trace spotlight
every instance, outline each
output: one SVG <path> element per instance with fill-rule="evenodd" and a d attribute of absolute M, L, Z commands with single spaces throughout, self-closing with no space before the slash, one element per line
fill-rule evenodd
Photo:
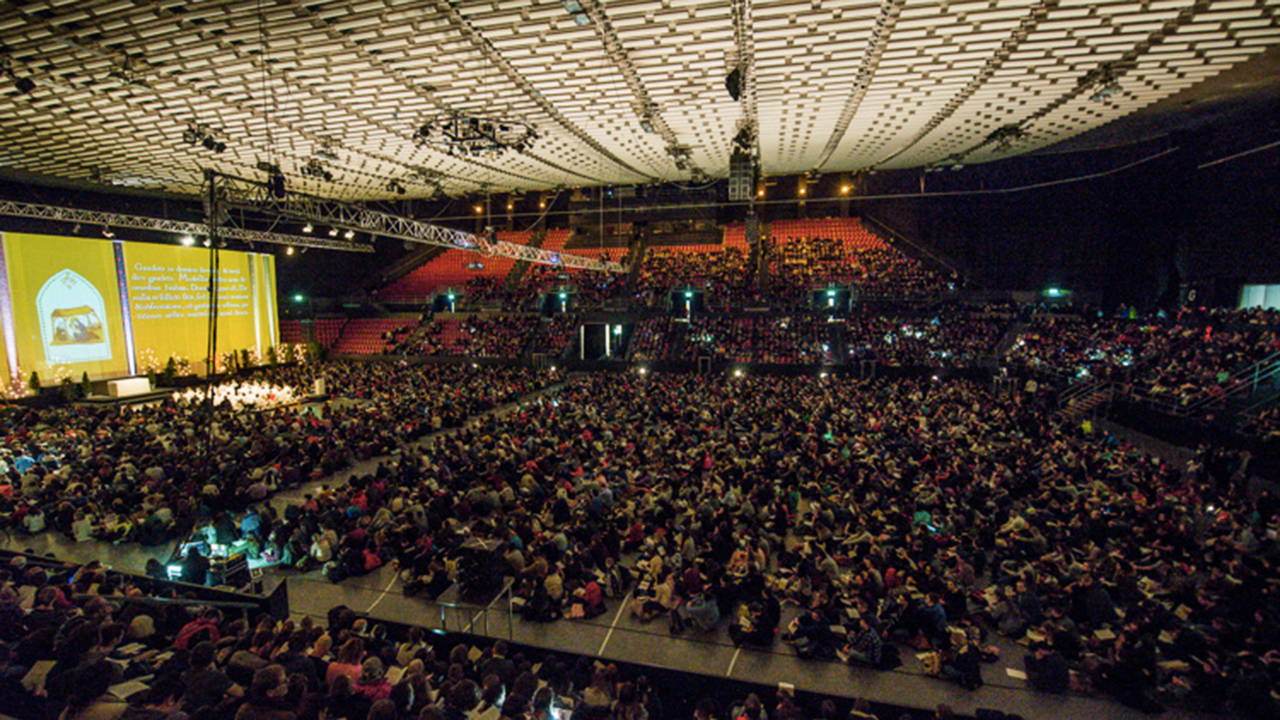
<path fill-rule="evenodd" d="M 191 235 L 183 235 L 180 239 L 180 243 L 184 246 L 190 246 L 194 245 L 195 241 Z"/>
<path fill-rule="evenodd" d="M 286 248 L 286 255 L 292 256 L 294 253 L 294 247 L 290 246 Z"/>
<path fill-rule="evenodd" d="M 734 377 L 741 377 L 743 373 L 744 372 L 740 369 L 735 369 L 733 372 Z"/>
<path fill-rule="evenodd" d="M 211 247 L 211 240 L 206 238 L 206 239 L 201 242 L 202 246 L 207 248 Z"/>
<path fill-rule="evenodd" d="M 102 235 L 106 238 L 111 239 L 115 237 L 115 233 L 107 226 L 103 226 Z"/>
<path fill-rule="evenodd" d="M 304 225 L 302 232 L 307 234 L 312 233 L 314 229 L 312 224 L 309 222 Z"/>
<path fill-rule="evenodd" d="M 327 234 L 331 237 L 335 237 L 339 234 L 339 229 L 335 227 L 331 227 Z"/>
<path fill-rule="evenodd" d="M 343 234 L 344 239 L 349 241 L 354 239 L 355 234 L 353 230 L 348 230 Z"/>

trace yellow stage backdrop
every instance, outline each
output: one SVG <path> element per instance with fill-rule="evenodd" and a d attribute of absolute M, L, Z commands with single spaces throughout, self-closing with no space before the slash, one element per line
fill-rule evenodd
<path fill-rule="evenodd" d="M 92 378 L 127 375 L 128 364 L 118 288 L 115 280 L 113 246 L 110 241 L 13 233 L 5 233 L 3 239 L 13 326 L 13 347 L 16 351 L 18 368 L 13 369 L 25 380 L 35 370 L 44 385 L 52 385 L 66 376 L 78 381 L 86 371 Z"/>
<path fill-rule="evenodd" d="M 34 369 L 45 386 L 69 377 L 77 382 L 86 371 L 93 380 L 145 373 L 150 366 L 162 369 L 170 357 L 187 360 L 192 372 L 205 372 L 212 256 L 206 248 L 9 233 L 3 234 L 0 264 L 0 324 L 4 331 L 0 368 L 5 379 L 18 376 L 23 384 Z M 269 347 L 278 343 L 274 256 L 223 250 L 218 253 L 218 354 L 249 349 L 265 360 Z"/>
<path fill-rule="evenodd" d="M 209 250 L 145 243 L 124 244 L 124 261 L 135 352 L 142 370 L 153 360 L 163 366 L 170 356 L 188 359 L 196 372 L 203 372 L 207 346 L 210 279 L 213 275 Z M 268 346 L 276 344 L 278 336 L 274 310 L 274 257 L 227 251 L 218 254 L 218 353 L 250 349 L 265 359 Z M 270 282 L 260 279 L 265 274 Z"/>

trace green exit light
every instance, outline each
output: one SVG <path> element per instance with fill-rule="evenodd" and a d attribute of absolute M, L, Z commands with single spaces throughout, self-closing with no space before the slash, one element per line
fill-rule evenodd
<path fill-rule="evenodd" d="M 303 294 L 295 294 L 293 297 L 293 301 L 299 303 L 304 302 L 306 298 Z"/>

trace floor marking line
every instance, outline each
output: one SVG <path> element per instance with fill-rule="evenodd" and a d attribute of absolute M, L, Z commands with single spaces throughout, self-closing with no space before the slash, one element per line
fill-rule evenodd
<path fill-rule="evenodd" d="M 725 677 L 731 677 L 742 649 L 739 646 L 735 651 L 730 664 L 727 672 Z"/>
<path fill-rule="evenodd" d="M 602 656 L 605 648 L 613 633 L 619 621 L 622 614 L 628 606 L 632 592 L 629 590 L 622 602 L 614 618 L 609 630 L 604 639 L 596 656 Z"/>
<path fill-rule="evenodd" d="M 370 606 L 366 611 L 366 614 L 370 614 L 374 609 L 386 596 L 395 582 L 398 576 L 398 572 L 392 574 L 392 578 L 378 597 Z"/>

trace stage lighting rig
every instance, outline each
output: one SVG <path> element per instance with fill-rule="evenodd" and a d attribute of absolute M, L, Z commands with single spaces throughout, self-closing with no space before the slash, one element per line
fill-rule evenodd
<path fill-rule="evenodd" d="M 283 173 L 278 165 L 270 162 L 259 160 L 256 164 L 256 168 L 260 171 L 267 173 L 268 177 L 268 184 L 272 197 L 279 199 L 284 199 L 287 193 L 286 180 Z"/>
<path fill-rule="evenodd" d="M 217 139 L 212 130 L 206 125 L 190 122 L 182 135 L 183 141 L 192 146 L 200 145 L 209 150 L 219 154 L 225 151 L 227 147 L 225 142 Z"/>
<path fill-rule="evenodd" d="M 1124 91 L 1116 76 L 1113 66 L 1109 64 L 1104 64 L 1085 75 L 1078 81 L 1078 85 L 1091 93 L 1088 97 L 1090 101 L 1095 102 L 1106 103 L 1114 96 Z"/>
<path fill-rule="evenodd" d="M 307 162 L 300 170 L 300 174 L 306 177 L 310 177 L 330 182 L 334 181 L 334 176 L 320 160 L 316 158 L 311 158 Z"/>
<path fill-rule="evenodd" d="M 391 179 L 386 186 L 386 191 L 401 195 L 405 195 L 407 191 L 405 187 L 396 179 Z"/>
<path fill-rule="evenodd" d="M 485 156 L 497 157 L 509 150 L 521 153 L 530 148 L 538 137 L 536 126 L 521 118 L 469 113 L 449 110 L 427 121 L 416 130 L 412 139 L 417 146 L 433 148 L 454 156 L 471 157 Z"/>
<path fill-rule="evenodd" d="M 997 128 L 988 135 L 986 139 L 987 142 L 995 145 L 995 152 L 1002 152 L 1010 150 L 1015 143 L 1026 139 L 1027 135 L 1025 130 L 1019 125 L 1015 123 L 1011 123 Z"/>

